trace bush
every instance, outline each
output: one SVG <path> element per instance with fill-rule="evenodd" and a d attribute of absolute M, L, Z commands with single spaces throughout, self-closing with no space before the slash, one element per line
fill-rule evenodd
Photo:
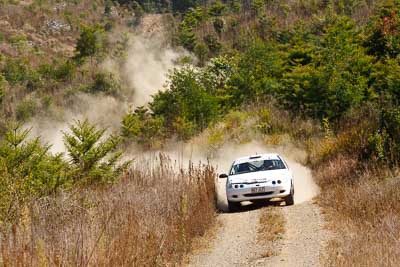
<path fill-rule="evenodd" d="M 202 73 L 190 67 L 185 67 L 175 71 L 170 75 L 169 90 L 161 92 L 154 96 L 154 99 L 150 106 L 151 111 L 157 116 L 164 116 L 166 125 L 170 125 L 175 122 L 177 117 L 180 117 L 186 121 L 192 123 L 195 127 L 197 131 L 205 129 L 210 123 L 216 119 L 219 113 L 217 98 L 210 94 L 205 87 L 205 84 L 201 81 Z"/>
<path fill-rule="evenodd" d="M 36 114 L 37 110 L 37 104 L 35 100 L 30 98 L 26 98 L 28 99 L 25 99 L 18 104 L 16 110 L 16 118 L 18 121 L 25 122 L 27 121 Z"/>
<path fill-rule="evenodd" d="M 20 59 L 13 60 L 9 59 L 5 62 L 4 68 L 3 66 L 2 72 L 6 80 L 12 85 L 14 85 L 19 82 L 26 81 L 28 76 L 29 71 L 27 62 Z"/>
<path fill-rule="evenodd" d="M 78 61 L 83 59 L 87 57 L 92 57 L 99 53 L 102 48 L 103 45 L 102 40 L 103 29 L 101 28 L 97 25 L 93 26 L 83 26 L 81 31 L 80 36 L 77 42 L 76 49 L 76 53 L 75 57 Z"/>
<path fill-rule="evenodd" d="M 118 146 L 121 140 L 116 136 L 112 135 L 108 137 L 104 137 L 106 129 L 97 129 L 86 120 L 84 122 L 78 121 L 74 125 L 70 125 L 70 132 L 64 132 L 64 142 L 70 158 L 71 172 L 74 182 L 80 185 L 103 184 L 112 182 L 119 177 L 122 172 L 126 170 L 130 163 L 131 162 L 124 162 L 121 164 L 117 164 L 122 154 L 118 149 Z"/>
<path fill-rule="evenodd" d="M 164 137 L 164 120 L 162 116 L 154 116 L 150 115 L 147 109 L 143 107 L 139 107 L 133 112 L 129 112 L 124 116 L 122 120 L 122 124 L 121 128 L 122 136 L 128 139 L 131 139 L 138 143 L 146 146 L 149 148 L 154 148 L 160 145 L 161 142 Z"/>
<path fill-rule="evenodd" d="M 225 24 L 224 20 L 223 20 L 219 18 L 215 18 L 213 22 L 213 25 L 215 30 L 220 36 L 222 32 L 223 32 Z"/>
<path fill-rule="evenodd" d="M 103 93 L 116 96 L 121 90 L 121 86 L 119 82 L 114 76 L 112 73 L 107 73 L 101 72 L 103 73 L 98 73 L 95 75 L 95 79 L 93 84 L 87 90 L 91 93 Z"/>
<path fill-rule="evenodd" d="M 73 79 L 76 72 L 77 65 L 72 61 L 70 60 L 66 60 L 64 61 L 58 61 L 54 62 L 51 64 L 46 63 L 39 66 L 38 71 L 38 72 L 43 78 L 47 79 L 51 79 L 59 81 L 69 81 Z"/>
<path fill-rule="evenodd" d="M 46 196 L 57 192 L 59 188 L 64 187 L 68 182 L 68 178 L 66 175 L 66 164 L 60 155 L 53 156 L 48 151 L 50 146 L 43 145 L 38 138 L 29 140 L 28 139 L 29 130 L 23 130 L 17 125 L 10 128 L 5 135 L 5 138 L 0 143 L 0 223 L 11 222 L 15 222 L 19 220 L 24 204 L 29 200 L 36 197 Z"/>

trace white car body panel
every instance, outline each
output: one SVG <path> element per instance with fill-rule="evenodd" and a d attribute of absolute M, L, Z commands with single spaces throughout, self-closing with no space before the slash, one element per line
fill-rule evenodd
<path fill-rule="evenodd" d="M 293 184 L 293 176 L 288 166 L 283 158 L 277 154 L 265 154 L 261 155 L 251 156 L 238 159 L 234 161 L 233 165 L 241 163 L 271 159 L 278 159 L 282 160 L 287 169 L 269 170 L 257 171 L 234 175 L 230 174 L 228 177 L 226 187 L 226 192 L 228 201 L 233 202 L 251 201 L 253 200 L 277 198 L 283 198 L 289 195 Z M 255 193 L 254 190 L 260 190 L 264 192 Z M 260 189 L 253 189 L 255 188 L 262 188 Z"/>

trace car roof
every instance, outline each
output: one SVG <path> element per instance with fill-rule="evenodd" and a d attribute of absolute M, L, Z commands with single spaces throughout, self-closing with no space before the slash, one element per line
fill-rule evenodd
<path fill-rule="evenodd" d="M 279 159 L 281 158 L 279 154 L 273 153 L 270 153 L 266 154 L 260 154 L 252 155 L 244 157 L 239 158 L 234 161 L 234 164 L 238 164 L 246 162 L 258 161 L 263 160 L 268 160 Z"/>

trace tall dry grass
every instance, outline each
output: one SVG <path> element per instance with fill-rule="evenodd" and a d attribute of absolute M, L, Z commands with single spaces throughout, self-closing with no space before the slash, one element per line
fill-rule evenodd
<path fill-rule="evenodd" d="M 326 248 L 324 257 L 326 266 L 400 266 L 400 177 L 395 170 L 377 166 L 374 162 L 370 162 L 366 165 L 349 156 L 338 155 L 317 167 L 314 173 L 316 178 L 322 189 L 318 202 L 323 208 L 326 213 L 329 223 L 335 234 L 335 238 L 331 240 Z"/>
<path fill-rule="evenodd" d="M 23 216 L 19 224 L 2 229 L 0 246 L 1 250 L 0 264 L 4 266 L 154 266 L 177 265 L 191 248 L 191 242 L 194 237 L 203 235 L 214 222 L 215 214 L 215 171 L 209 164 L 190 165 L 186 168 L 181 168 L 163 156 L 135 162 L 132 168 L 118 183 L 105 187 L 87 188 L 34 201 L 22 212 Z"/>

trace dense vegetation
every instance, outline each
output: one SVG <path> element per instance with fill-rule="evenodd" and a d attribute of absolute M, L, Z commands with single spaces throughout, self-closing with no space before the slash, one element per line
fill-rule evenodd
<path fill-rule="evenodd" d="M 213 149 L 226 140 L 242 142 L 249 138 L 250 131 L 274 144 L 281 142 L 282 136 L 286 136 L 309 153 L 308 164 L 313 167 L 324 198 L 319 201 L 329 215 L 337 219 L 335 228 L 343 237 L 355 233 L 356 237 L 334 242 L 327 253 L 332 265 L 378 264 L 381 258 L 389 265 L 396 265 L 399 253 L 396 241 L 400 236 L 398 199 L 396 172 L 400 156 L 400 3 L 396 1 L 351 0 L 313 1 L 238 0 L 226 1 L 128 1 L 65 1 L 65 6 L 48 1 L 35 1 L 27 7 L 15 1 L 0 1 L 0 180 L 0 219 L 2 235 L 11 245 L 2 258 L 14 258 L 24 243 L 15 229 L 26 231 L 28 224 L 38 230 L 42 219 L 55 215 L 37 212 L 38 205 L 62 205 L 78 216 L 77 205 L 85 206 L 88 216 L 73 222 L 88 228 L 96 220 L 100 221 L 103 207 L 112 222 L 118 223 L 134 221 L 138 225 L 145 220 L 132 210 L 116 215 L 111 212 L 114 206 L 102 201 L 124 186 L 138 193 L 145 189 L 147 171 L 129 168 L 130 162 L 120 163 L 121 151 L 133 143 L 144 149 L 160 148 L 172 139 L 187 141 L 204 131 L 208 133 L 208 143 Z M 66 154 L 52 155 L 47 144 L 32 138 L 22 125 L 40 117 L 56 117 L 60 110 L 76 105 L 80 94 L 131 100 L 125 79 L 103 70 L 102 64 L 108 57 L 124 65 L 129 44 L 126 35 L 117 31 L 133 32 L 147 13 L 164 13 L 169 25 L 166 29 L 170 42 L 176 46 L 182 46 L 196 56 L 183 58 L 179 67 L 170 72 L 165 90 L 156 94 L 147 106 L 133 108 L 120 118 L 122 126 L 109 136 L 105 129 L 92 125 L 87 121 L 76 121 L 64 135 Z M 111 236 L 119 236 L 110 225 L 98 226 L 87 241 L 96 243 L 92 252 L 76 248 L 81 254 L 74 258 L 73 248 L 61 257 L 51 249 L 51 238 L 58 239 L 54 233 L 38 233 L 29 253 L 22 256 L 35 255 L 34 263 L 103 264 L 163 264 L 173 255 L 171 260 L 178 262 L 190 247 L 190 240 L 208 227 L 213 216 L 212 170 L 208 167 L 200 167 L 193 172 L 177 174 L 171 171 L 169 177 L 185 177 L 177 190 L 166 192 L 171 195 L 170 218 L 157 214 L 161 220 L 179 217 L 160 233 L 146 232 L 148 242 L 141 249 L 161 253 L 154 242 L 161 236 L 165 237 L 169 251 L 154 262 L 137 259 L 119 263 L 120 258 L 107 258 L 104 253 L 118 250 L 118 239 L 115 247 L 104 247 Z M 189 189 L 198 176 L 198 183 L 207 188 L 207 196 L 196 190 L 193 200 L 178 197 Z M 150 184 L 158 179 L 157 173 L 165 171 L 161 161 L 161 167 L 155 167 Z M 128 243 L 142 238 L 124 228 L 131 238 Z M 195 209 L 204 211 L 206 221 L 189 219 L 201 217 Z M 369 249 L 369 240 L 384 239 Z M 130 204 L 125 190 L 119 200 Z M 179 249 L 174 251 L 173 241 L 179 238 Z M 139 251 L 125 251 L 123 256 L 135 254 Z M 23 22 L 22 16 L 30 17 L 29 23 Z M 154 205 L 164 203 L 161 197 Z M 179 211 L 172 209 L 175 204 L 180 207 Z M 190 210 L 185 206 L 194 203 Z M 141 177 L 137 182 L 135 172 Z M 67 233 L 68 225 L 62 225 Z M 96 193 L 99 199 L 91 198 Z"/>

